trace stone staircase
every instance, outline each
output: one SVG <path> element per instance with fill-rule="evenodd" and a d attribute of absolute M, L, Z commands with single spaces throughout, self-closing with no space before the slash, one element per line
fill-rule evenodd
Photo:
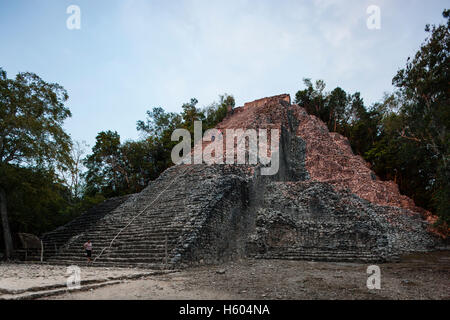
<path fill-rule="evenodd" d="M 44 245 L 44 256 L 47 257 L 53 256 L 59 252 L 69 239 L 81 233 L 88 231 L 93 226 L 102 218 L 121 204 L 131 197 L 129 196 L 123 196 L 109 199 L 91 208 L 75 219 L 63 226 L 53 231 L 43 235 L 42 238 Z"/>
<path fill-rule="evenodd" d="M 86 259 L 83 245 L 89 238 L 92 242 L 94 247 L 92 259 L 96 259 L 94 265 L 103 266 L 155 266 L 163 264 L 170 264 L 171 254 L 185 227 L 176 224 L 176 214 L 185 210 L 178 198 L 186 198 L 187 196 L 182 176 L 178 181 L 176 176 L 179 172 L 180 167 L 176 167 L 152 183 L 141 193 L 106 202 L 92 210 L 91 214 L 88 212 L 72 223 L 44 236 L 48 256 L 47 261 L 56 264 L 86 264 Z M 57 246 L 57 252 L 51 251 L 53 246 Z M 164 192 L 170 185 L 174 187 Z"/>
<path fill-rule="evenodd" d="M 228 189 L 232 190 L 234 186 L 227 187 L 227 177 L 217 167 L 193 166 L 175 166 L 167 170 L 156 180 L 150 183 L 148 187 L 140 193 L 116 201 L 117 206 L 105 214 L 94 208 L 91 213 L 98 215 L 97 219 L 87 219 L 87 213 L 75 221 L 45 236 L 46 256 L 46 261 L 53 264 L 68 264 L 85 265 L 87 261 L 83 245 L 89 238 L 93 244 L 93 265 L 100 266 L 160 268 L 165 268 L 169 269 L 182 259 L 183 252 L 190 248 L 189 244 L 198 241 L 196 235 L 200 235 L 199 229 L 207 225 L 208 215 L 213 209 L 224 208 L 220 202 L 224 201 L 223 193 Z M 103 208 L 115 206 L 106 202 Z M 50 249 L 56 246 L 58 251 Z M 85 221 L 81 221 L 82 217 L 86 217 Z"/>

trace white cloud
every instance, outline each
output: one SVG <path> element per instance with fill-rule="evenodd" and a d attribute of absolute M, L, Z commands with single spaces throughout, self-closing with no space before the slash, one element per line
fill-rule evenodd
<path fill-rule="evenodd" d="M 393 14 L 392 3 L 378 0 L 369 1 L 349 0 L 344 3 L 340 0 L 287 1 L 256 1 L 252 0 L 220 1 L 204 1 L 200 0 L 171 2 L 164 5 L 157 1 L 127 0 L 121 6 L 121 24 L 124 34 L 130 41 L 136 59 L 128 67 L 152 71 L 147 73 L 137 71 L 141 81 L 150 88 L 154 99 L 163 102 L 170 110 L 175 110 L 185 101 L 194 96 L 203 104 L 207 104 L 219 94 L 225 91 L 235 94 L 240 103 L 269 93 L 281 83 L 292 82 L 290 88 L 298 87 L 302 77 L 324 78 L 331 86 L 340 85 L 345 89 L 359 83 L 358 79 L 374 77 L 380 66 L 380 51 L 389 33 L 369 33 L 366 27 L 366 8 L 372 4 L 380 5 L 383 11 Z M 383 91 L 391 84 L 387 83 Z"/>

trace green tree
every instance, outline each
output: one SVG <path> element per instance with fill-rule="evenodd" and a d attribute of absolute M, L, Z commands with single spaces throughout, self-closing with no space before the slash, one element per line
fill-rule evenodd
<path fill-rule="evenodd" d="M 347 122 L 347 126 L 343 134 L 348 137 L 354 152 L 360 155 L 364 156 L 370 149 L 380 138 L 381 121 L 382 121 L 384 113 L 383 104 L 375 104 L 369 111 L 365 106 L 359 92 L 357 92 L 349 97 L 350 100 L 348 109 Z"/>
<path fill-rule="evenodd" d="M 64 105 L 68 97 L 67 92 L 58 84 L 47 83 L 38 76 L 32 73 L 18 73 L 14 79 L 8 79 L 5 71 L 0 68 L 0 203 L 0 211 L 3 229 L 3 233 L 6 259 L 10 258 L 13 251 L 13 246 L 8 217 L 8 199 L 12 196 L 8 182 L 9 174 L 14 171 L 11 167 L 46 168 L 50 170 L 57 167 L 61 168 L 71 162 L 70 154 L 71 140 L 62 127 L 64 120 L 72 114 Z"/>
<path fill-rule="evenodd" d="M 163 108 L 156 107 L 146 113 L 146 119 L 137 122 L 137 129 L 141 135 L 141 139 L 137 141 L 128 141 L 121 143 L 119 133 L 110 131 L 100 132 L 96 138 L 96 143 L 91 152 L 84 161 L 87 171 L 84 175 L 85 179 L 85 197 L 101 196 L 106 198 L 140 191 L 147 186 L 149 181 L 155 179 L 166 169 L 172 165 L 171 154 L 172 149 L 178 142 L 170 140 L 174 129 L 185 128 L 191 131 L 193 135 L 194 121 L 201 120 L 204 124 L 203 131 L 216 126 L 227 114 L 229 107 L 233 108 L 235 104 L 234 98 L 230 95 L 225 94 L 220 96 L 219 102 L 215 102 L 205 108 L 197 108 L 197 99 L 192 99 L 187 103 L 183 104 L 181 114 L 165 112 Z"/>
<path fill-rule="evenodd" d="M 122 195 L 124 190 L 128 190 L 129 179 L 121 151 L 121 146 L 120 137 L 117 132 L 108 131 L 97 134 L 96 143 L 92 150 L 92 154 L 88 155 L 84 162 L 87 170 L 84 176 L 86 181 L 86 194 L 92 196 L 98 193 L 102 193 L 106 198 L 121 195 Z"/>
<path fill-rule="evenodd" d="M 146 187 L 149 181 L 155 179 L 159 176 L 161 170 L 155 163 L 155 155 L 153 146 L 149 140 L 143 140 L 141 141 L 126 141 L 121 147 L 121 152 L 123 156 L 125 167 L 129 178 L 129 192 L 134 193 L 139 192 Z"/>
<path fill-rule="evenodd" d="M 25 168 L 14 166 L 9 166 L 6 176 L 3 179 L 3 184 L 7 190 L 8 198 L 8 217 L 12 230 L 31 233 L 38 235 L 55 228 L 67 222 L 76 215 L 76 211 L 71 208 L 72 195 L 69 188 L 62 184 L 58 177 L 53 170 L 41 168 Z"/>
<path fill-rule="evenodd" d="M 310 79 L 306 78 L 302 80 L 307 89 L 300 90 L 296 93 L 295 100 L 296 103 L 304 107 L 308 113 L 316 116 L 323 120 L 326 123 L 328 123 L 329 117 L 329 111 L 325 108 L 326 100 L 326 95 L 324 91 L 326 86 L 324 80 L 317 80 L 314 87 Z"/>
<path fill-rule="evenodd" d="M 390 111 L 380 106 L 379 109 L 384 110 L 380 123 L 378 139 L 371 145 L 369 149 L 364 155 L 365 159 L 371 163 L 376 173 L 384 180 L 393 180 L 397 183 L 402 194 L 405 194 L 413 198 L 416 204 L 427 209 L 435 211 L 431 202 L 433 187 L 433 183 L 436 163 L 427 148 L 423 149 L 413 141 L 402 137 L 401 134 L 405 119 L 401 113 Z"/>
<path fill-rule="evenodd" d="M 171 158 L 171 150 L 177 143 L 170 140 L 172 133 L 175 129 L 184 127 L 182 118 L 179 114 L 170 112 L 170 113 L 165 112 L 162 107 L 152 108 L 152 111 L 147 111 L 147 116 L 145 120 L 139 120 L 137 123 L 137 129 L 148 144 L 152 168 L 151 178 L 154 179 L 158 177 L 160 173 L 172 165 Z"/>
<path fill-rule="evenodd" d="M 149 146 L 150 158 L 153 164 L 153 172 L 150 177 L 155 178 L 166 169 L 173 164 L 171 160 L 171 151 L 178 142 L 171 141 L 172 132 L 176 129 L 184 128 L 190 131 L 192 136 L 194 132 L 194 121 L 203 121 L 203 131 L 214 127 L 226 117 L 229 108 L 234 108 L 235 104 L 235 98 L 231 95 L 225 94 L 219 96 L 219 101 L 213 103 L 206 107 L 202 108 L 197 107 L 198 101 L 194 98 L 189 102 L 182 105 L 182 111 L 180 114 L 174 113 L 166 113 L 162 107 L 153 108 L 152 111 L 147 111 L 147 118 L 137 122 L 137 130 L 141 132 L 143 137 L 147 142 Z"/>
<path fill-rule="evenodd" d="M 84 185 L 84 181 L 82 177 L 83 169 L 84 169 L 83 162 L 83 157 L 85 154 L 88 146 L 85 142 L 74 141 L 71 147 L 70 154 L 72 161 L 66 166 L 62 169 L 57 171 L 61 178 L 63 183 L 71 192 L 72 197 L 75 203 L 76 202 L 80 201 L 82 196 Z"/>
<path fill-rule="evenodd" d="M 430 156 L 429 162 L 436 162 L 434 177 L 429 181 L 430 187 L 435 190 L 433 197 L 438 213 L 443 221 L 450 222 L 450 207 L 449 203 L 450 185 L 450 170 L 449 166 L 450 154 L 450 63 L 450 10 L 444 10 L 443 17 L 447 20 L 444 24 L 431 26 L 427 25 L 425 29 L 429 35 L 413 59 L 408 58 L 406 67 L 398 71 L 393 80 L 393 84 L 398 87 L 400 94 L 400 111 L 402 123 L 399 134 L 403 138 L 416 146 L 416 151 Z"/>
<path fill-rule="evenodd" d="M 219 102 L 214 102 L 207 107 L 203 108 L 203 112 L 206 118 L 204 122 L 206 129 L 213 128 L 225 118 L 228 112 L 228 108 L 233 109 L 235 106 L 235 98 L 231 95 L 225 94 L 219 96 Z"/>
<path fill-rule="evenodd" d="M 326 109 L 328 112 L 328 120 L 327 122 L 329 129 L 335 132 L 344 132 L 347 122 L 347 108 L 349 99 L 346 92 L 339 87 L 337 87 L 329 94 L 326 100 Z"/>
<path fill-rule="evenodd" d="M 182 120 L 181 116 L 175 113 L 167 113 L 163 108 L 159 107 L 155 107 L 151 111 L 147 111 L 146 114 L 147 116 L 145 121 L 141 120 L 137 121 L 137 130 L 144 134 L 144 137 L 152 136 L 156 139 L 162 139 L 166 135 L 167 131 L 175 130 L 181 126 Z"/>
<path fill-rule="evenodd" d="M 182 106 L 181 119 L 182 117 L 182 127 L 188 130 L 193 136 L 194 132 L 194 122 L 197 121 L 204 121 L 205 119 L 205 115 L 203 111 L 195 106 L 198 104 L 198 100 L 194 98 L 192 98 L 189 103 L 184 103 Z"/>

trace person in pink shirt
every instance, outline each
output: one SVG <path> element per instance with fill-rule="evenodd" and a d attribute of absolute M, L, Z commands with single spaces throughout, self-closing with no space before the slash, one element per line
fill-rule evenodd
<path fill-rule="evenodd" d="M 92 250 L 92 244 L 91 240 L 88 240 L 84 245 L 84 249 L 86 250 L 86 254 L 88 261 L 89 264 L 91 262 Z"/>

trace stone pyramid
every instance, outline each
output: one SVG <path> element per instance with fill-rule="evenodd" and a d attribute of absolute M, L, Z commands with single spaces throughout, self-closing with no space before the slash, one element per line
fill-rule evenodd
<path fill-rule="evenodd" d="M 280 168 L 275 176 L 262 176 L 260 165 L 206 164 L 176 165 L 168 169 L 140 193 L 108 200 L 85 213 L 70 223 L 44 236 L 46 260 L 52 263 L 79 264 L 84 261 L 82 244 L 89 238 L 93 241 L 95 265 L 158 267 L 172 268 L 198 262 L 213 263 L 243 257 L 277 259 L 303 259 L 319 261 L 373 262 L 397 260 L 402 253 L 433 250 L 441 241 L 430 229 L 433 216 L 415 206 L 412 200 L 400 194 L 397 186 L 392 182 L 380 181 L 361 157 L 354 155 L 346 138 L 338 134 L 329 132 L 325 124 L 317 118 L 307 114 L 303 107 L 291 103 L 289 95 L 280 95 L 254 101 L 232 110 L 217 127 L 224 133 L 228 129 L 279 129 Z"/>

